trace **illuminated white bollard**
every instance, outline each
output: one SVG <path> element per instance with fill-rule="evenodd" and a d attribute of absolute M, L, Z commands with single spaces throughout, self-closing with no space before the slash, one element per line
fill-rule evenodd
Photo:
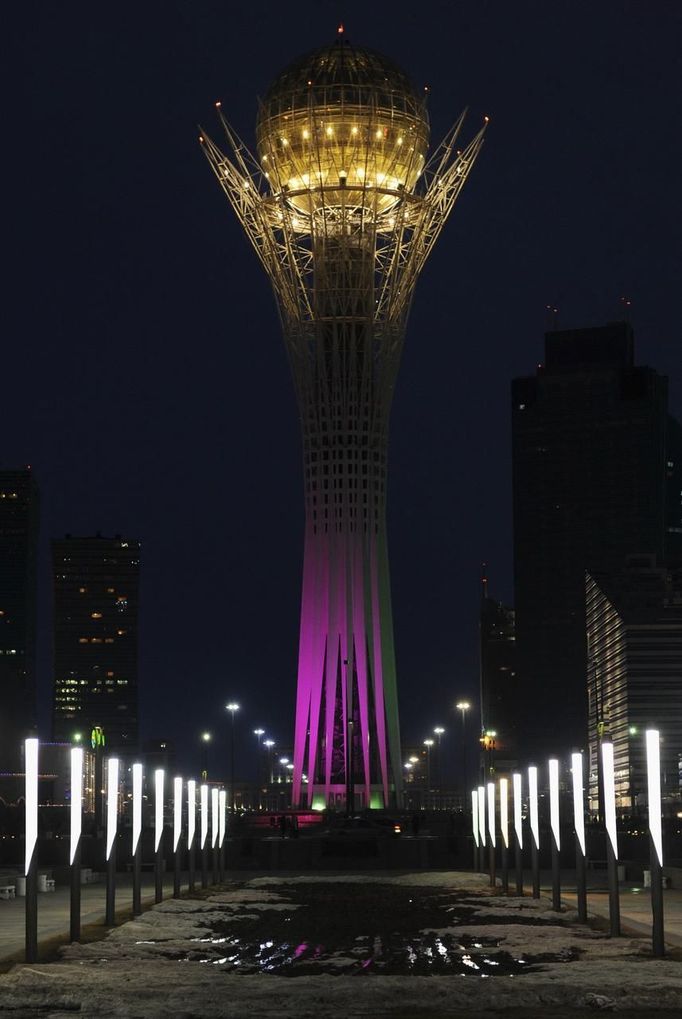
<path fill-rule="evenodd" d="M 180 843 L 182 831 L 182 809 L 183 779 L 175 776 L 173 784 L 173 843 L 174 865 L 174 897 L 177 898 L 180 894 L 181 875 L 180 858 Z"/>
<path fill-rule="evenodd" d="M 523 812 L 522 789 L 522 777 L 520 773 L 514 773 L 512 777 L 513 799 L 514 835 L 515 845 L 515 865 L 516 891 L 517 895 L 523 895 L 523 832 L 522 828 Z"/>
<path fill-rule="evenodd" d="M 576 864 L 576 888 L 578 919 L 582 922 L 586 922 L 587 918 L 586 893 L 586 845 L 584 807 L 584 788 L 583 757 L 581 753 L 575 751 L 571 757 L 573 800 Z"/>
<path fill-rule="evenodd" d="M 539 830 L 537 766 L 529 766 L 528 771 L 529 817 L 531 833 L 532 879 L 533 887 L 533 898 L 540 898 L 539 852 Z"/>
<path fill-rule="evenodd" d="M 81 847 L 83 796 L 83 747 L 72 747 L 70 753 L 70 850 L 69 859 L 71 870 L 70 919 L 70 941 L 75 942 L 80 940 L 81 865 Z"/>
<path fill-rule="evenodd" d="M 485 786 L 478 786 L 478 824 L 480 852 L 479 857 L 480 871 L 485 870 L 486 825 L 485 796 Z"/>
<path fill-rule="evenodd" d="M 132 768 L 132 842 L 133 878 L 133 916 L 141 915 L 141 860 L 142 848 L 141 843 L 142 821 L 143 777 L 143 767 L 141 763 L 133 763 Z"/>
<path fill-rule="evenodd" d="M 561 910 L 560 859 L 561 838 L 560 833 L 559 782 L 559 763 L 557 759 L 549 759 L 549 766 L 550 827 L 552 836 L 552 892 L 553 908 L 556 912 Z"/>
<path fill-rule="evenodd" d="M 38 834 L 38 776 L 39 742 L 36 738 L 25 739 L 24 750 L 25 774 L 25 856 L 24 867 L 25 889 L 25 961 L 31 963 L 37 961 L 38 930 L 37 915 L 37 856 L 36 849 Z"/>
<path fill-rule="evenodd" d="M 508 860 L 509 838 L 508 792 L 508 780 L 502 777 L 499 782 L 500 822 L 501 844 L 502 870 L 502 889 L 505 894 L 508 893 Z"/>
<path fill-rule="evenodd" d="M 663 887 L 663 876 L 662 872 L 663 860 L 660 755 L 660 735 L 658 730 L 647 730 L 645 735 L 647 764 L 648 819 L 650 838 L 650 862 L 652 921 L 652 939 L 653 953 L 655 957 L 663 957 L 665 951 L 664 936 Z"/>
<path fill-rule="evenodd" d="M 196 821 L 196 781 L 190 779 L 187 783 L 187 794 L 188 810 L 187 833 L 188 864 L 189 874 L 189 890 L 193 892 L 195 885 L 195 843 Z"/>
<path fill-rule="evenodd" d="M 79 850 L 82 832 L 83 778 L 83 747 L 72 747 L 70 753 L 70 776 L 71 784 L 70 789 L 71 793 L 70 816 L 70 854 L 69 863 L 73 865 Z"/>
<path fill-rule="evenodd" d="M 602 781 L 604 805 L 604 820 L 607 836 L 607 864 L 609 884 L 609 906 L 610 932 L 612 936 L 620 936 L 620 918 L 617 862 L 618 858 L 617 826 L 616 821 L 615 790 L 614 749 L 612 741 L 604 741 L 601 746 L 602 768 Z"/>
<path fill-rule="evenodd" d="M 163 850 L 165 774 L 163 769 L 155 769 L 155 838 L 154 842 L 155 858 L 155 903 L 161 903 L 163 896 L 163 867 L 164 863 Z"/>
<path fill-rule="evenodd" d="M 480 870 L 479 853 L 480 846 L 478 820 L 478 791 L 474 788 L 471 792 L 472 830 L 474 844 L 474 870 Z"/>
<path fill-rule="evenodd" d="M 202 783 L 200 787 L 200 847 L 202 859 L 202 888 L 208 888 L 208 868 L 207 851 L 208 827 L 209 823 L 208 819 L 209 801 L 207 784 Z"/>
<path fill-rule="evenodd" d="M 487 804 L 488 826 L 489 865 L 490 885 L 495 888 L 496 880 L 496 821 L 495 798 L 495 785 L 493 781 L 487 784 Z"/>
<path fill-rule="evenodd" d="M 218 850 L 219 828 L 219 791 L 214 786 L 211 790 L 211 842 L 213 875 L 213 884 L 216 884 L 218 879 Z"/>
<path fill-rule="evenodd" d="M 221 789 L 219 793 L 219 876 L 221 883 L 224 879 L 225 870 L 224 847 L 224 843 L 226 831 L 226 820 L 227 798 L 226 789 Z"/>
<path fill-rule="evenodd" d="M 115 922 L 115 886 L 116 864 L 116 843 L 118 812 L 119 770 L 119 760 L 115 758 L 107 758 L 106 804 L 106 850 L 105 854 L 107 866 L 106 911 L 105 922 L 107 926 L 113 926 Z"/>

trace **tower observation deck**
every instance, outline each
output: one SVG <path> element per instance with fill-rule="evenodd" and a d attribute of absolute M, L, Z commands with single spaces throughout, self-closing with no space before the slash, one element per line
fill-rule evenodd
<path fill-rule="evenodd" d="M 401 756 L 386 528 L 386 476 L 390 409 L 410 305 L 417 278 L 461 190 L 482 145 L 486 123 L 465 147 L 458 148 L 464 113 L 428 159 L 429 125 L 424 97 L 392 62 L 375 52 L 353 47 L 341 35 L 335 43 L 302 57 L 278 75 L 260 105 L 256 130 L 257 156 L 250 153 L 217 107 L 230 150 L 227 156 L 202 132 L 201 141 L 207 158 L 270 279 L 277 300 L 298 399 L 303 441 L 306 516 L 293 771 L 293 803 L 312 806 L 390 806 L 401 801 Z"/>

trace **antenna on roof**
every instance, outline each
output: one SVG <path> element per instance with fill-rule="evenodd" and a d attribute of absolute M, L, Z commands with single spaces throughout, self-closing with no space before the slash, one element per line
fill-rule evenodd
<path fill-rule="evenodd" d="M 631 322 L 631 300 L 626 297 L 620 297 L 620 305 L 623 310 L 624 315 L 624 319 L 629 325 Z"/>

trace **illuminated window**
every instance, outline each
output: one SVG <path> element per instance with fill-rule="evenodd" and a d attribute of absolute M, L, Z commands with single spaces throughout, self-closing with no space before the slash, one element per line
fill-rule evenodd
<path fill-rule="evenodd" d="M 79 638 L 79 643 L 82 644 L 87 644 L 88 642 L 88 638 L 84 637 L 80 637 L 82 638 Z"/>
<path fill-rule="evenodd" d="M 79 593 L 86 593 L 86 588 L 84 587 L 79 587 Z"/>
<path fill-rule="evenodd" d="M 107 589 L 107 593 L 109 593 L 113 594 L 115 590 L 113 587 L 108 587 Z"/>

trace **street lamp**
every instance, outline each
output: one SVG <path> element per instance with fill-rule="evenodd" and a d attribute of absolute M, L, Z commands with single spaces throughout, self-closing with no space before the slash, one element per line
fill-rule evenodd
<path fill-rule="evenodd" d="M 424 740 L 424 744 L 427 748 L 427 787 L 430 791 L 431 785 L 431 749 L 434 744 L 434 740 L 430 738 Z"/>
<path fill-rule="evenodd" d="M 444 727 L 436 726 L 433 731 L 437 738 L 437 766 L 438 784 L 442 788 L 443 780 L 441 745 L 441 738 L 445 731 Z"/>
<path fill-rule="evenodd" d="M 270 739 L 263 741 L 263 745 L 267 748 L 268 752 L 268 780 L 269 784 L 273 784 L 272 761 L 272 749 L 275 745 L 275 741 Z"/>
<path fill-rule="evenodd" d="M 462 723 L 462 763 L 463 785 L 463 810 L 466 810 L 466 796 L 468 784 L 467 775 L 466 733 L 466 713 L 470 710 L 471 704 L 465 700 L 457 701 L 456 708 L 461 713 Z"/>
<path fill-rule="evenodd" d="M 202 778 L 205 782 L 208 776 L 209 745 L 212 738 L 212 733 L 204 731 L 201 735 L 201 740 L 203 744 L 203 761 Z"/>
<path fill-rule="evenodd" d="M 232 809 L 231 811 L 234 818 L 236 810 L 235 783 L 235 726 L 234 721 L 236 712 L 239 710 L 239 704 L 235 702 L 229 702 L 226 706 L 226 710 L 230 712 L 231 718 L 231 799 Z"/>

